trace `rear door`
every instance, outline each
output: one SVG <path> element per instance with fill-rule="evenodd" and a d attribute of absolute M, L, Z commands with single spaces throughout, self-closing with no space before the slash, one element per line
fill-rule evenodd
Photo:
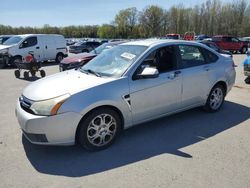
<path fill-rule="evenodd" d="M 200 47 L 196 46 L 188 45 L 179 45 L 180 59 L 179 64 L 182 74 L 182 79 L 183 84 L 182 91 L 181 104 L 181 108 L 187 108 L 198 105 L 203 103 L 206 98 L 207 94 L 207 90 L 208 91 L 210 86 L 208 76 L 209 67 L 206 63 L 206 61 Z"/>

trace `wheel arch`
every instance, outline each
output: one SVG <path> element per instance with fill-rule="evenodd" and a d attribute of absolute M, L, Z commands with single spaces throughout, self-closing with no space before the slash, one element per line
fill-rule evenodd
<path fill-rule="evenodd" d="M 77 126 L 75 134 L 75 143 L 77 143 L 78 134 L 79 132 L 80 126 L 82 122 L 82 120 L 83 122 L 85 118 L 94 111 L 102 108 L 108 108 L 114 110 L 119 116 L 121 120 L 121 130 L 125 129 L 124 128 L 124 117 L 122 113 L 117 107 L 110 105 L 101 105 L 103 106 L 99 106 L 94 108 L 90 110 L 82 117 Z"/>
<path fill-rule="evenodd" d="M 222 80 L 218 81 L 214 84 L 212 88 L 216 86 L 217 85 L 221 85 L 224 89 L 226 95 L 228 87 L 226 82 Z"/>

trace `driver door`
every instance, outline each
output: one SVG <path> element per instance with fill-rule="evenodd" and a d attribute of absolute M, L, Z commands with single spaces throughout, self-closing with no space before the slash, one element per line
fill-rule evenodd
<path fill-rule="evenodd" d="M 131 107 L 133 118 L 135 124 L 143 122 L 148 120 L 153 119 L 178 110 L 180 103 L 181 98 L 182 78 L 181 72 L 177 68 L 177 60 L 175 51 L 176 47 L 174 46 L 167 46 L 158 49 L 149 54 L 149 55 L 137 69 L 133 77 L 130 81 L 130 93 Z M 152 67 L 157 68 L 159 72 L 159 76 L 157 78 L 137 79 L 133 78 L 141 72 L 146 67 Z"/>

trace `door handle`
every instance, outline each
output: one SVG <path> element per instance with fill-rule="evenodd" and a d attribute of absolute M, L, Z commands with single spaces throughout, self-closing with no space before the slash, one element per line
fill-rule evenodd
<path fill-rule="evenodd" d="M 39 45 L 38 47 L 37 45 L 36 49 L 40 49 Z"/>
<path fill-rule="evenodd" d="M 168 79 L 174 80 L 173 79 L 177 77 L 178 77 L 179 74 L 181 74 L 181 71 L 175 71 L 175 72 L 170 74 L 168 77 Z"/>
<path fill-rule="evenodd" d="M 204 66 L 204 70 L 207 71 L 211 70 L 210 69 L 210 67 L 208 66 Z"/>
<path fill-rule="evenodd" d="M 47 49 L 47 46 L 44 47 Z"/>

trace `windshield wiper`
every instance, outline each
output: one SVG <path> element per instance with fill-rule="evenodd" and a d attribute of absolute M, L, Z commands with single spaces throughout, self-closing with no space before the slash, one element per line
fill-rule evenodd
<path fill-rule="evenodd" d="M 80 69 L 83 71 L 94 75 L 98 77 L 100 77 L 102 76 L 98 73 L 90 69 L 85 69 L 87 70 L 84 69 Z"/>

